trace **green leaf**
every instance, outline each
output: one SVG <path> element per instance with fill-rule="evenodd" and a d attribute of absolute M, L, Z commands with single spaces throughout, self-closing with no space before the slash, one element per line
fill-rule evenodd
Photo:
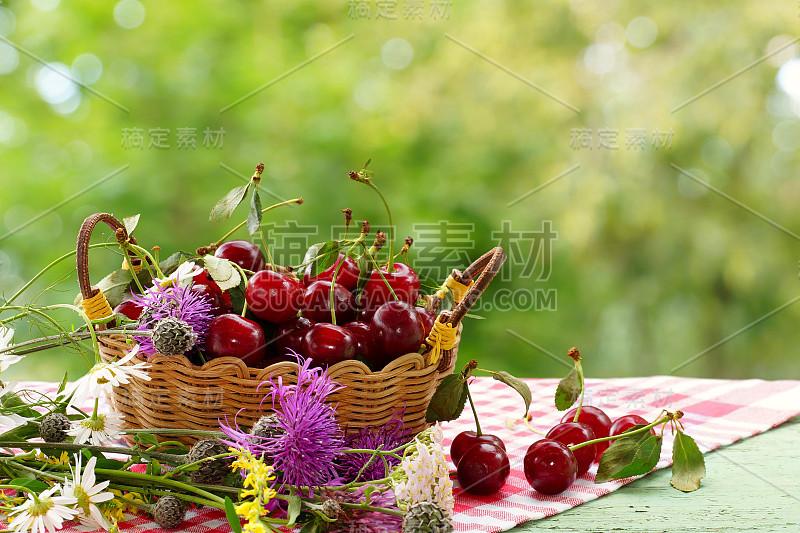
<path fill-rule="evenodd" d="M 250 182 L 246 185 L 237 187 L 229 191 L 214 207 L 211 211 L 208 219 L 213 222 L 218 222 L 228 219 L 236 208 L 242 201 L 246 195 L 250 187 Z"/>
<path fill-rule="evenodd" d="M 504 371 L 493 372 L 491 377 L 509 386 L 518 392 L 524 401 L 525 409 L 523 415 L 527 415 L 532 399 L 532 395 L 529 386 L 519 379 Z"/>
<path fill-rule="evenodd" d="M 287 527 L 291 527 L 295 524 L 296 520 L 300 514 L 302 507 L 302 501 L 300 495 L 292 495 L 287 497 L 288 505 L 287 516 L 288 522 L 286 525 Z"/>
<path fill-rule="evenodd" d="M 40 413 L 30 408 L 26 402 L 15 392 L 9 392 L 0 397 L 0 405 L 3 409 L 3 411 L 10 411 L 26 418 L 36 419 L 42 416 Z"/>
<path fill-rule="evenodd" d="M 595 480 L 597 484 L 613 479 L 620 479 L 645 474 L 651 471 L 656 465 L 660 456 L 661 446 L 661 438 L 648 431 L 615 440 L 607 450 L 602 454 Z M 642 425 L 634 426 L 631 430 L 645 427 Z"/>
<path fill-rule="evenodd" d="M 576 368 L 573 367 L 569 374 L 559 382 L 555 395 L 555 405 L 560 412 L 570 408 L 580 396 L 581 392 L 581 383 Z"/>
<path fill-rule="evenodd" d="M 706 469 L 703 455 L 693 439 L 679 430 L 676 434 L 673 446 L 673 462 L 672 475 L 670 484 L 677 489 L 684 492 L 690 492 L 698 489 L 700 485 L 700 481 L 706 474 Z"/>
<path fill-rule="evenodd" d="M 228 291 L 231 298 L 231 304 L 234 310 L 233 312 L 240 315 L 243 309 L 246 298 L 245 297 L 245 282 L 244 279 L 241 285 L 232 288 Z"/>
<path fill-rule="evenodd" d="M 312 520 L 314 521 L 307 522 L 300 531 L 300 533 L 317 533 L 319 524 L 316 520 Z"/>
<path fill-rule="evenodd" d="M 186 261 L 186 258 L 183 253 L 179 252 L 175 252 L 159 263 L 159 267 L 164 274 L 168 276 L 177 270 L 178 266 Z"/>
<path fill-rule="evenodd" d="M 14 485 L 24 487 L 29 489 L 39 494 L 45 490 L 49 489 L 49 485 L 39 480 L 35 479 L 19 478 L 15 478 L 8 482 L 9 485 Z"/>
<path fill-rule="evenodd" d="M 68 383 L 68 372 L 65 372 L 64 378 L 62 380 L 59 386 L 58 390 L 56 394 L 57 397 L 65 390 Z"/>
<path fill-rule="evenodd" d="M 617 439 L 602 455 L 595 480 L 596 484 L 612 479 L 619 479 L 646 474 L 655 467 L 660 457 L 662 443 L 661 438 L 648 431 L 625 438 Z M 641 425 L 630 429 L 638 429 L 645 426 Z"/>
<path fill-rule="evenodd" d="M 257 187 L 253 191 L 251 201 L 250 209 L 247 220 L 247 228 L 250 235 L 254 234 L 260 229 L 262 218 L 262 206 Z"/>
<path fill-rule="evenodd" d="M 146 446 L 150 446 L 157 445 L 159 442 L 157 438 L 153 434 L 145 433 L 140 433 L 136 435 L 136 438 L 141 445 Z"/>
<path fill-rule="evenodd" d="M 420 286 L 420 294 L 424 296 L 432 296 L 441 288 L 441 284 L 437 283 L 434 279 L 427 275 L 419 274 Z"/>
<path fill-rule="evenodd" d="M 448 421 L 457 419 L 463 411 L 467 398 L 467 387 L 466 380 L 459 372 L 445 377 L 435 392 L 431 400 L 426 413 L 426 422 L 431 423 L 439 421 Z"/>
<path fill-rule="evenodd" d="M 120 304 L 124 298 L 130 296 L 130 292 L 129 287 L 133 279 L 131 272 L 125 269 L 120 269 L 112 272 L 95 285 L 102 290 L 105 295 L 109 305 L 113 308 Z M 79 303 L 82 297 L 79 293 L 77 301 Z"/>
<path fill-rule="evenodd" d="M 151 459 L 147 466 L 146 471 L 148 475 L 156 476 L 160 475 L 162 471 L 161 464 L 157 459 Z"/>
<path fill-rule="evenodd" d="M 241 533 L 242 529 L 241 523 L 240 519 L 236 513 L 234 505 L 230 497 L 226 496 L 225 499 L 225 514 L 230 526 L 234 533 Z"/>
<path fill-rule="evenodd" d="M 452 290 L 448 289 L 446 293 L 439 306 L 438 310 L 439 312 L 452 310 L 455 306 L 454 296 Z"/>
<path fill-rule="evenodd" d="M 131 235 L 137 226 L 141 215 L 139 214 L 133 216 L 124 218 L 123 221 L 124 226 L 129 236 Z"/>
<path fill-rule="evenodd" d="M 317 243 L 311 246 L 306 253 L 304 258 L 303 263 L 310 262 L 308 273 L 312 277 L 318 275 L 335 263 L 337 259 L 342 246 L 339 241 L 328 241 L 321 243 Z"/>

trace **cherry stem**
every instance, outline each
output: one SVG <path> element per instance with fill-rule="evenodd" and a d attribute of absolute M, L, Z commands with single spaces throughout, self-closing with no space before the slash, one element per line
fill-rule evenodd
<path fill-rule="evenodd" d="M 468 399 L 472 410 L 476 425 L 476 433 L 478 437 L 483 436 L 477 412 L 472 398 L 469 389 L 468 383 L 465 380 L 465 385 Z"/>
<path fill-rule="evenodd" d="M 394 265 L 393 243 L 395 235 L 391 212 L 388 204 L 385 198 L 379 189 L 370 180 L 365 183 L 374 190 L 380 197 L 386 209 L 389 221 L 389 231 L 390 233 L 388 238 L 389 248 L 388 252 L 389 260 L 387 271 L 392 273 L 394 270 Z"/>
<path fill-rule="evenodd" d="M 395 300 L 399 300 L 399 297 L 398 297 L 389 283 L 386 279 L 379 265 L 372 255 L 370 254 L 365 245 L 365 249 L 364 254 L 372 263 L 381 278 L 389 290 Z M 387 266 L 387 271 L 392 271 L 388 268 Z M 391 240 L 390 242 L 390 248 L 391 246 Z"/>
<path fill-rule="evenodd" d="M 577 372 L 580 382 L 581 390 L 581 395 L 577 409 L 574 417 L 573 422 L 578 422 L 579 416 L 583 405 L 585 394 L 585 387 L 584 376 L 583 372 L 582 365 L 579 359 L 575 359 L 575 368 Z"/>
<path fill-rule="evenodd" d="M 261 210 L 262 215 L 263 214 L 271 210 L 285 205 L 298 204 L 298 205 L 303 203 L 303 197 L 299 197 L 294 199 L 288 200 L 265 208 Z M 213 244 L 217 247 L 227 240 L 226 239 L 241 228 L 246 224 L 246 220 L 240 223 L 218 240 Z"/>
<path fill-rule="evenodd" d="M 647 431 L 656 426 L 672 420 L 674 418 L 668 415 L 659 419 L 652 423 L 640 428 L 634 430 L 630 430 L 617 435 L 594 439 L 570 446 L 569 445 L 570 450 L 574 451 L 585 446 L 607 441 L 614 440 L 638 434 Z"/>

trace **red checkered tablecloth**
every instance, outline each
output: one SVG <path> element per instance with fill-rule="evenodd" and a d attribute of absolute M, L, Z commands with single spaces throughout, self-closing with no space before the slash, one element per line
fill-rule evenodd
<path fill-rule="evenodd" d="M 719 380 L 653 376 L 655 377 L 587 380 L 586 404 L 602 408 L 612 419 L 627 414 L 639 414 L 652 421 L 663 409 L 683 411 L 686 433 L 694 437 L 703 453 L 768 430 L 800 413 L 800 381 Z M 632 481 L 628 479 L 597 484 L 593 482 L 596 464 L 568 490 L 557 496 L 546 496 L 535 492 L 528 484 L 522 471 L 522 459 L 529 445 L 541 437 L 529 431 L 520 421 L 508 428 L 507 420 L 523 416 L 523 404 L 518 394 L 501 383 L 488 378 L 475 378 L 471 387 L 484 431 L 500 436 L 506 444 L 513 471 L 501 492 L 493 497 L 474 497 L 456 489 L 454 524 L 457 531 L 470 533 L 503 531 L 523 522 L 553 515 L 609 493 Z M 528 379 L 534 397 L 530 412 L 533 416 L 532 425 L 544 432 L 560 420 L 562 414 L 556 411 L 553 400 L 557 379 Z M 222 512 L 207 508 L 190 511 L 180 530 L 194 533 L 229 532 L 230 528 Z M 141 533 L 165 532 L 144 516 L 132 516 L 120 525 L 123 530 Z M 475 428 L 468 408 L 459 420 L 445 425 L 445 447 L 461 431 Z M 671 465 L 672 438 L 667 432 L 657 469 Z M 17 386 L 45 391 L 54 389 L 55 385 L 48 383 L 21 383 Z M 79 526 L 62 530 L 69 533 L 88 530 Z"/>

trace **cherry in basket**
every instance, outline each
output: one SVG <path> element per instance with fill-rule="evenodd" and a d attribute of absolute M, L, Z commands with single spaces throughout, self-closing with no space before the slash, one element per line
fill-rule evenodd
<path fill-rule="evenodd" d="M 248 241 L 242 240 L 235 240 L 226 242 L 219 246 L 213 254 L 217 257 L 226 259 L 238 265 L 243 269 L 255 272 L 262 270 L 265 266 L 266 262 L 264 255 L 256 245 Z"/>
<path fill-rule="evenodd" d="M 257 366 L 266 356 L 266 338 L 262 328 L 254 321 L 235 314 L 223 314 L 213 319 L 209 326 L 208 336 L 206 340 L 206 355 L 213 358 L 222 357 L 238 357 L 248 366 Z"/>
<path fill-rule="evenodd" d="M 330 266 L 322 272 L 314 276 L 310 276 L 310 273 L 312 265 L 308 265 L 305 269 L 303 275 L 303 285 L 308 286 L 317 281 L 332 281 L 335 269 L 340 268 L 336 274 L 336 283 L 340 284 L 349 291 L 354 290 L 357 286 L 359 275 L 359 268 L 354 260 L 350 257 L 345 258 L 345 254 L 339 254 L 338 258 L 334 264 Z M 337 266 L 345 260 L 341 267 Z"/>
<path fill-rule="evenodd" d="M 376 312 L 382 305 L 395 299 L 391 292 L 401 301 L 413 304 L 419 299 L 420 283 L 419 277 L 411 267 L 402 263 L 394 263 L 394 271 L 388 272 L 388 266 L 381 266 L 382 278 L 377 269 L 373 270 L 360 296 L 360 305 L 362 309 L 360 320 L 371 321 Z M 392 286 L 390 290 L 386 283 Z"/>
<path fill-rule="evenodd" d="M 372 329 L 375 333 L 377 350 L 381 353 L 376 355 L 375 362 L 377 366 L 381 368 L 399 356 L 409 353 L 417 352 L 423 343 L 424 326 L 416 310 L 411 304 L 401 301 L 391 301 L 382 305 L 375 313 L 372 322 Z"/>
<path fill-rule="evenodd" d="M 318 323 L 310 327 L 304 337 L 302 353 L 306 356 L 311 358 L 315 366 L 329 366 L 347 360 L 355 359 L 356 353 L 356 340 L 352 333 L 341 326 L 325 323 Z"/>
<path fill-rule="evenodd" d="M 268 270 L 261 270 L 251 277 L 247 285 L 245 294 L 248 307 L 254 315 L 263 320 L 275 323 L 281 323 L 296 315 L 303 303 L 303 288 L 299 281 L 290 275 Z"/>

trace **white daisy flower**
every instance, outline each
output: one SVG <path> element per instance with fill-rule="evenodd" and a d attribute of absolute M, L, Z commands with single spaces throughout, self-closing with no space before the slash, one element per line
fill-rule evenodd
<path fill-rule="evenodd" d="M 62 528 L 64 520 L 71 520 L 78 512 L 68 506 L 75 505 L 77 501 L 76 497 L 63 496 L 53 496 L 54 493 L 62 489 L 58 484 L 38 494 L 28 493 L 27 498 L 22 504 L 13 508 L 9 513 L 10 517 L 16 515 L 9 524 L 9 528 L 13 529 L 15 533 L 23 533 L 29 531 L 33 533 L 42 533 L 51 532 Z"/>
<path fill-rule="evenodd" d="M 173 274 L 164 278 L 157 278 L 153 280 L 153 283 L 165 287 L 175 285 L 177 279 L 180 287 L 186 287 L 191 285 L 193 277 L 203 272 L 202 268 L 198 266 L 193 262 L 185 262 L 180 265 Z"/>
<path fill-rule="evenodd" d="M 151 366 L 144 362 L 139 362 L 132 365 L 124 365 L 134 358 L 139 350 L 138 344 L 123 358 L 107 363 L 96 364 L 87 374 L 75 382 L 66 392 L 67 396 L 72 393 L 71 405 L 78 407 L 85 406 L 90 399 L 98 398 L 104 393 L 108 393 L 115 387 L 129 383 L 132 378 L 148 380 L 152 378 L 144 371 Z"/>
<path fill-rule="evenodd" d="M 203 258 L 206 269 L 212 278 L 223 291 L 230 289 L 237 286 L 241 283 L 241 276 L 238 270 L 232 264 L 229 260 L 211 255 L 207 255 Z"/>
<path fill-rule="evenodd" d="M 72 422 L 72 428 L 66 431 L 67 434 L 74 437 L 74 444 L 83 444 L 89 442 L 93 445 L 100 446 L 116 443 L 122 436 L 120 429 L 121 419 L 111 415 L 100 414 L 95 411 L 91 417 Z"/>
<path fill-rule="evenodd" d="M 12 340 L 14 332 L 14 329 L 0 326 L 0 352 L 6 350 L 12 346 Z M 7 368 L 23 359 L 24 357 L 10 353 L 0 353 L 0 373 L 6 370 Z"/>
<path fill-rule="evenodd" d="M 19 426 L 28 422 L 30 420 L 26 418 L 14 413 L 4 415 L 0 414 L 0 426 L 11 428 Z M 2 398 L 5 394 L 13 392 L 15 384 L 14 382 L 6 382 L 0 381 L 0 398 Z"/>
<path fill-rule="evenodd" d="M 115 496 L 110 492 L 105 491 L 109 484 L 108 480 L 96 484 L 95 466 L 98 458 L 92 456 L 81 474 L 82 460 L 82 454 L 74 454 L 76 464 L 75 469 L 71 469 L 73 479 L 66 481 L 62 494 L 69 497 L 74 497 L 77 501 L 78 518 L 82 524 L 94 528 L 101 527 L 107 531 L 110 525 L 96 504 L 111 500 Z"/>

